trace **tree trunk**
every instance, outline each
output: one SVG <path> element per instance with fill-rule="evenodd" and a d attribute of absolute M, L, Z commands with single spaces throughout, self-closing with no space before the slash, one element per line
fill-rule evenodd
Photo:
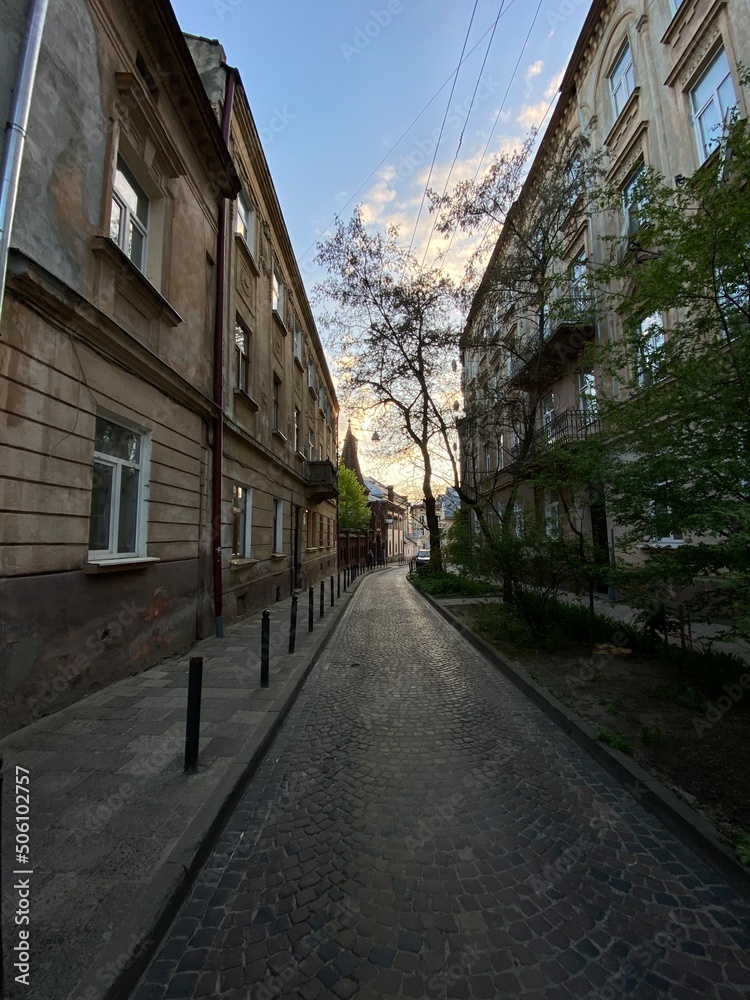
<path fill-rule="evenodd" d="M 431 493 L 425 496 L 425 508 L 427 525 L 430 536 L 430 566 L 433 572 L 443 572 L 439 523 L 436 512 L 436 499 Z"/>

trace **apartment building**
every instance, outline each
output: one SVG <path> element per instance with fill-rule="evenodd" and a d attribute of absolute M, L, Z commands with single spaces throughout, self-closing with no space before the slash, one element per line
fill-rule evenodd
<path fill-rule="evenodd" d="M 294 584 L 327 570 L 335 550 L 335 397 L 272 185 L 239 79 L 231 121 L 216 114 L 169 2 L 136 5 L 128 0 L 57 1 L 46 12 L 11 235 L 0 330 L 0 506 L 0 606 L 2 610 L 0 733 L 9 732 L 39 715 L 52 712 L 111 681 L 141 671 L 236 617 L 289 593 Z M 2 0 L 0 100 L 9 119 L 34 1 L 13 5 Z"/>
<path fill-rule="evenodd" d="M 743 0 L 730 4 L 708 0 L 656 0 L 634 3 L 623 0 L 594 0 L 561 83 L 559 101 L 470 309 L 462 340 L 465 414 L 460 421 L 463 484 L 476 495 L 481 512 L 491 526 L 504 517 L 518 535 L 531 517 L 553 534 L 559 531 L 566 483 L 529 486 L 536 447 L 541 441 L 573 445 L 598 433 L 597 397 L 621 393 L 620 381 L 604 375 L 587 346 L 617 341 L 623 334 L 620 318 L 595 293 L 591 273 L 613 242 L 624 253 L 631 251 L 641 222 L 635 192 L 638 179 L 649 165 L 678 184 L 709 158 L 731 109 L 747 117 L 748 95 L 740 85 L 738 66 L 750 50 L 750 4 Z M 513 277 L 508 260 L 517 251 L 513 239 L 514 218 L 530 217 L 538 210 L 542 237 L 553 250 L 544 270 Z M 605 562 L 623 527 L 611 521 L 599 497 L 591 494 L 581 511 L 579 527 Z M 587 159 L 602 173 L 598 180 L 619 190 L 619 211 L 593 211 L 581 196 L 589 179 L 578 171 L 577 143 L 585 143 Z M 622 379 L 649 380 L 649 355 L 658 349 L 673 317 L 642 317 L 645 346 Z M 543 208 L 551 184 L 559 213 Z M 681 539 L 673 535 L 652 541 L 663 546 L 680 544 Z"/>
<path fill-rule="evenodd" d="M 333 384 L 239 71 L 226 65 L 225 53 L 217 40 L 185 36 L 218 120 L 222 120 L 242 187 L 227 219 L 224 342 L 221 364 L 223 379 L 221 574 L 225 618 L 232 620 L 316 583 L 336 570 L 337 506 L 338 405 Z"/>

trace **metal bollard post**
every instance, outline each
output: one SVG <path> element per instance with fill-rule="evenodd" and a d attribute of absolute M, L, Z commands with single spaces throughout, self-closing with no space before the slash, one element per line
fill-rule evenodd
<path fill-rule="evenodd" d="M 270 641 L 270 611 L 264 610 L 262 614 L 261 653 L 261 661 L 260 684 L 261 688 L 265 688 L 269 686 L 269 663 Z"/>
<path fill-rule="evenodd" d="M 334 578 L 332 575 L 330 578 L 330 606 L 333 607 L 334 605 Z"/>
<path fill-rule="evenodd" d="M 3 930 L 3 922 L 2 917 L 3 909 L 0 907 L 0 996 L 5 996 L 4 965 Z M 0 891 L 2 888 L 2 814 L 3 790 L 3 776 L 2 771 L 3 763 L 3 759 L 0 755 Z"/>
<path fill-rule="evenodd" d="M 341 594 L 341 572 L 339 569 L 337 572 L 337 598 L 340 598 Z"/>
<path fill-rule="evenodd" d="M 185 773 L 193 773 L 197 770 L 199 746 L 201 700 L 203 657 L 191 657 L 189 663 L 189 672 L 186 727 L 184 769 Z"/>
<path fill-rule="evenodd" d="M 325 609 L 325 581 L 321 579 L 320 584 L 320 588 L 319 617 L 322 618 L 324 617 Z"/>
<path fill-rule="evenodd" d="M 290 616 L 289 642 L 288 651 L 290 653 L 294 653 L 296 640 L 296 632 L 298 605 L 298 598 L 296 594 L 292 596 Z"/>
<path fill-rule="evenodd" d="M 312 586 L 310 586 L 309 591 L 308 627 L 308 631 L 312 633 L 314 626 L 314 591 Z"/>

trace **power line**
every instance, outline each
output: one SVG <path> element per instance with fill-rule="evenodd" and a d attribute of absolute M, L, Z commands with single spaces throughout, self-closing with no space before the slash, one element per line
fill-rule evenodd
<path fill-rule="evenodd" d="M 407 252 L 407 258 L 410 253 L 413 245 L 429 185 L 446 122 L 461 65 L 469 38 L 479 0 L 475 0 L 473 9 L 463 46 L 458 66 L 456 70 L 441 126 L 432 159 L 414 228 Z"/>
<path fill-rule="evenodd" d="M 505 0 L 501 0 L 499 11 L 492 28 L 492 32 L 485 53 L 484 58 L 477 77 L 477 81 L 472 95 L 470 104 L 459 138 L 455 154 L 443 188 L 443 197 L 446 192 L 460 151 L 466 129 L 489 54 L 499 20 L 502 14 Z M 440 213 L 436 212 L 422 260 L 423 268 L 439 217 Z"/>
<path fill-rule="evenodd" d="M 316 245 L 321 237 L 328 231 L 335 220 L 354 200 L 357 196 L 408 134 L 423 115 L 458 72 L 462 63 L 459 64 L 458 68 L 447 78 L 399 137 L 346 203 L 342 207 L 339 213 L 336 213 L 331 221 L 326 227 L 307 248 L 297 261 L 302 261 Z M 466 61 L 479 46 L 484 39 L 494 28 L 490 27 L 483 33 L 475 44 L 465 55 L 462 61 Z M 507 13 L 517 0 L 510 0 L 503 13 Z"/>

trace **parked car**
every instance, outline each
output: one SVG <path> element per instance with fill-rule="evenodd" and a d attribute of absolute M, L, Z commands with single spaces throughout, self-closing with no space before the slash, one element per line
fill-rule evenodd
<path fill-rule="evenodd" d="M 417 572 L 422 571 L 428 567 L 430 563 L 430 550 L 421 550 L 417 553 L 416 560 L 416 565 L 415 567 Z"/>

